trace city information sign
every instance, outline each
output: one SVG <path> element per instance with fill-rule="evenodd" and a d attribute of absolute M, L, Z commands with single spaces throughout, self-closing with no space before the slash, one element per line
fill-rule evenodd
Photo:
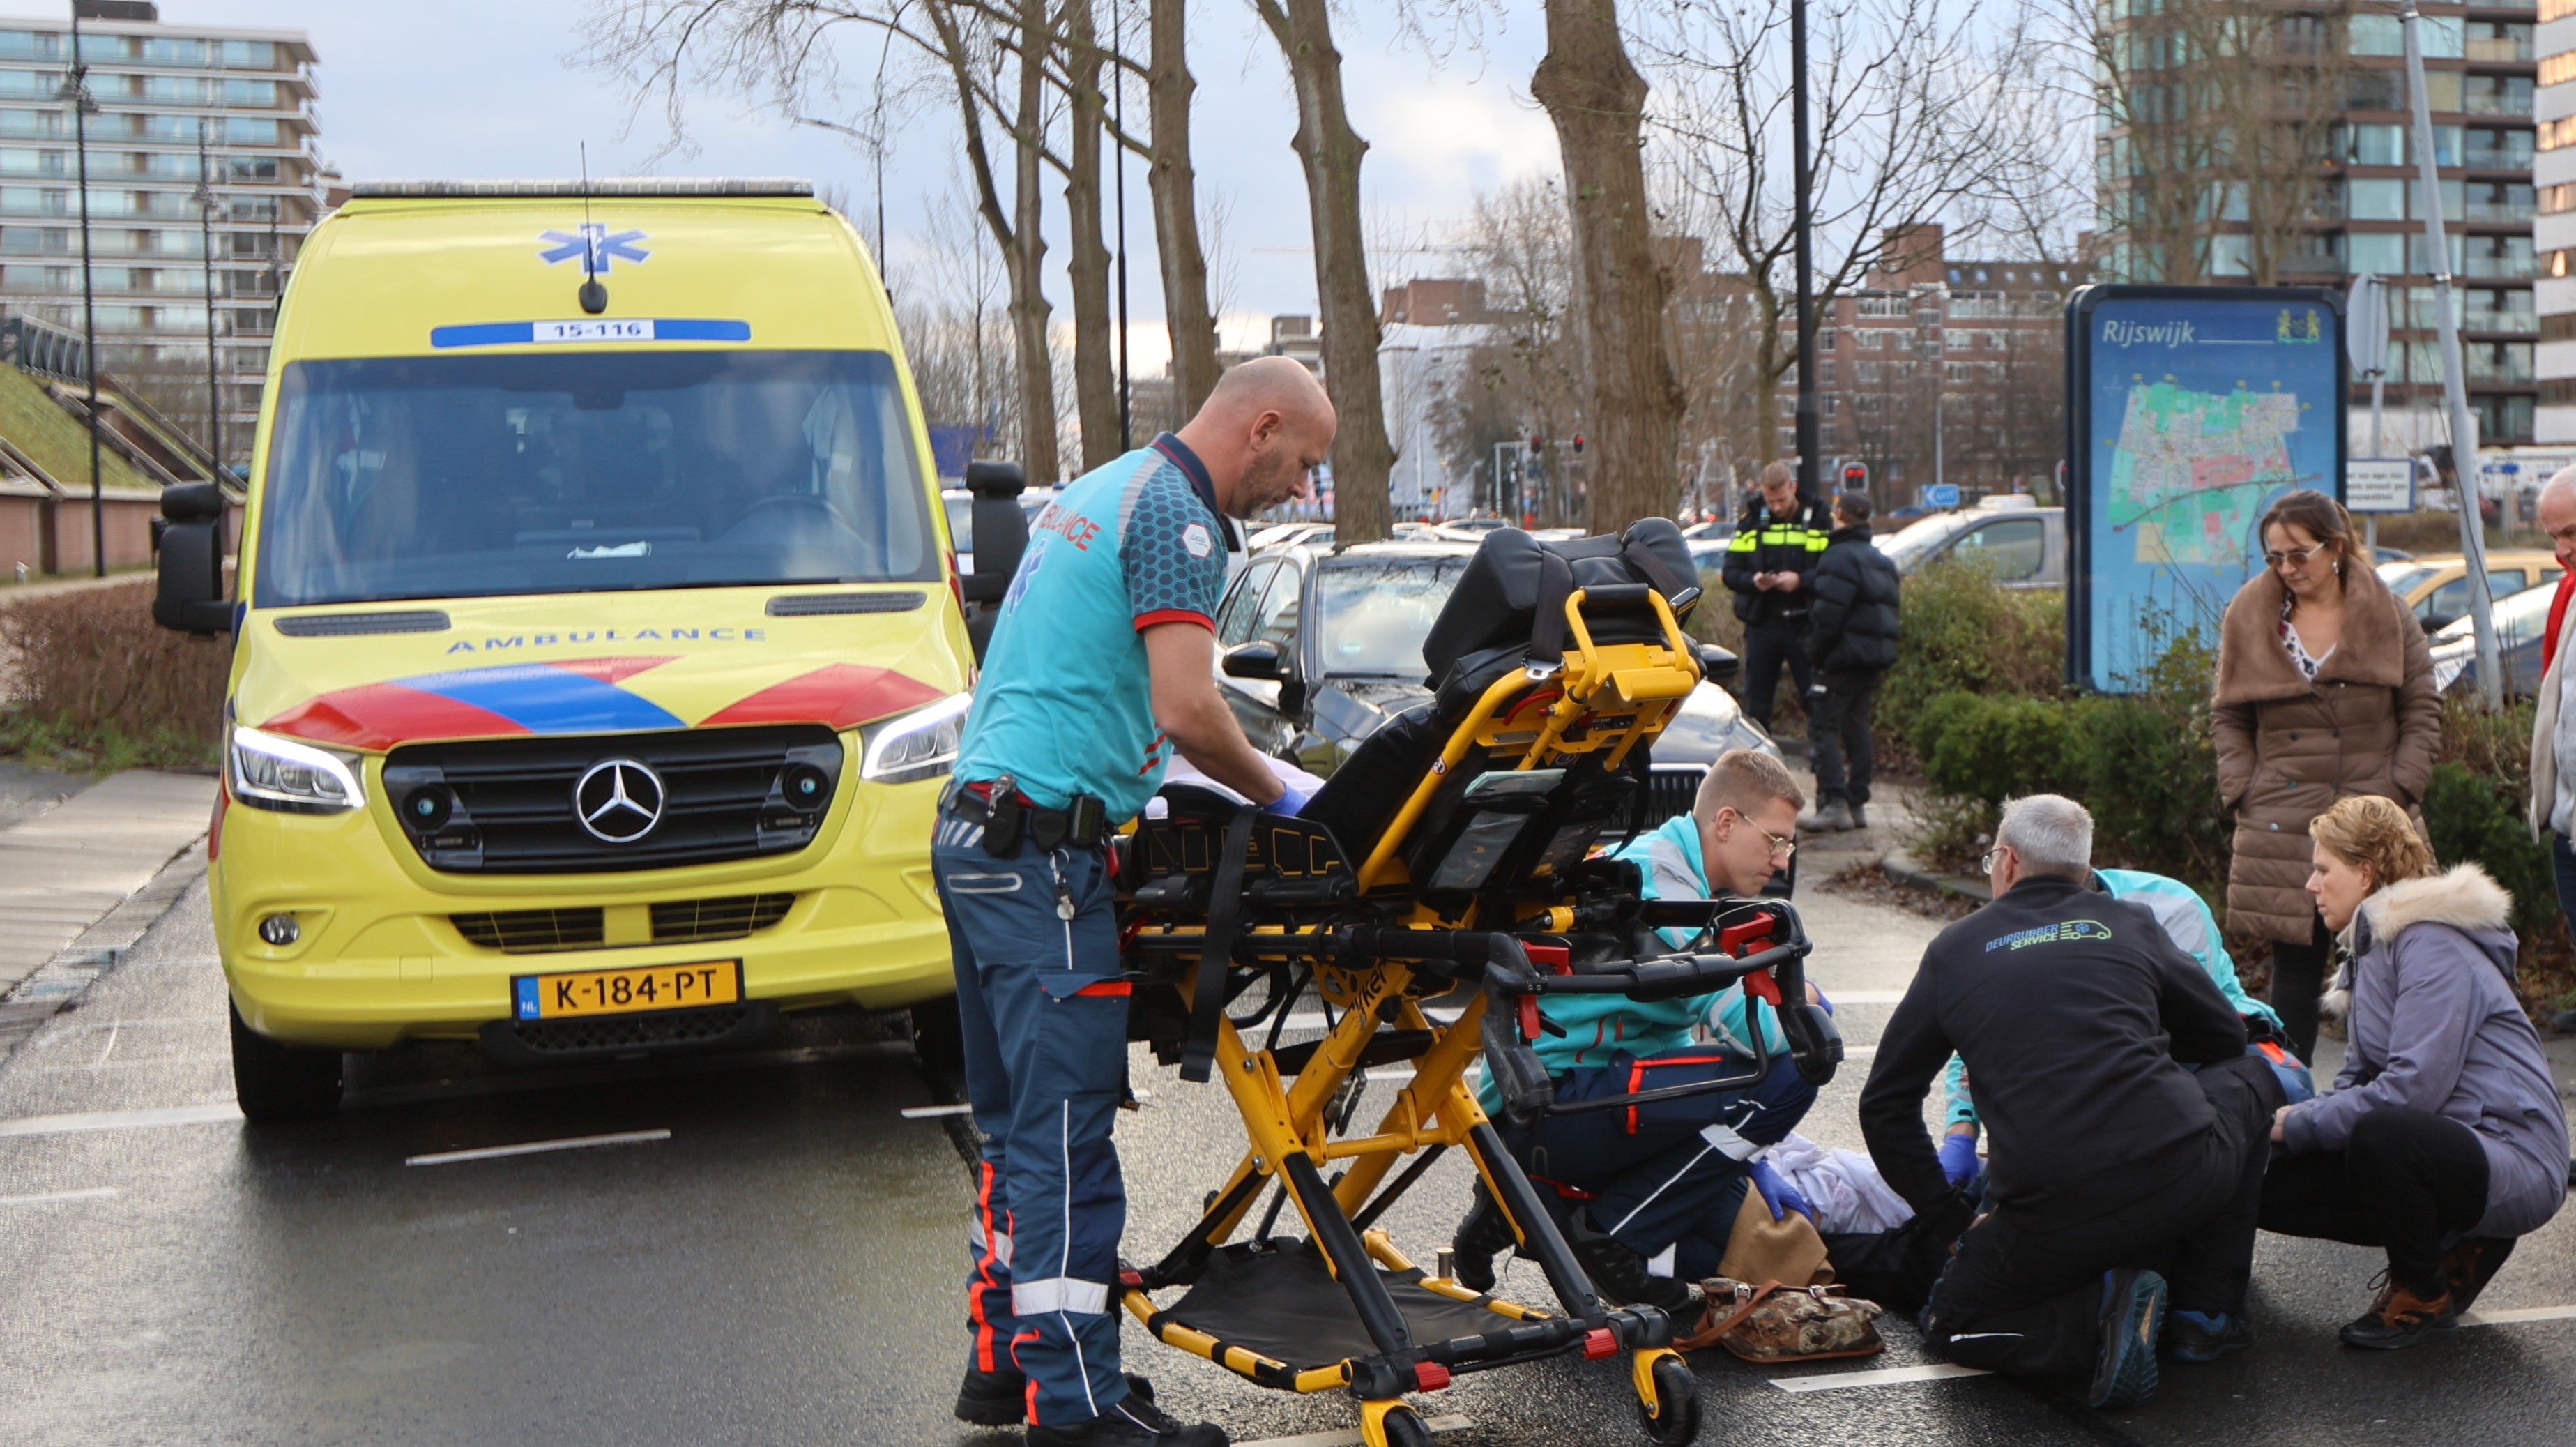
<path fill-rule="evenodd" d="M 2069 550 L 2068 677 L 2078 688 L 2124 692 L 2178 631 L 2198 630 L 2213 646 L 2223 609 L 2261 562 L 2257 520 L 2275 498 L 2299 487 L 2343 497 L 2345 368 L 2342 297 L 2329 289 L 2096 285 L 2079 289 L 2068 302 L 2069 438 L 2066 496 Z"/>

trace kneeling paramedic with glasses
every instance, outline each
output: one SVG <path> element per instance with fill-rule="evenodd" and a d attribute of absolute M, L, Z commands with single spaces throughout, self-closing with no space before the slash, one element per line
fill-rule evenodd
<path fill-rule="evenodd" d="M 1214 1425 L 1185 1426 L 1153 1407 L 1145 1384 L 1122 1373 L 1114 1291 L 1125 1198 L 1111 1130 L 1125 1080 L 1127 1008 L 1105 840 L 1152 796 L 1173 748 L 1211 779 L 1278 813 L 1303 808 L 1248 743 L 1214 683 L 1212 624 L 1236 539 L 1230 523 L 1306 494 L 1309 472 L 1327 458 L 1336 420 L 1320 384 L 1294 360 L 1268 357 L 1232 369 L 1189 424 L 1074 481 L 1042 512 L 1002 605 L 933 845 L 934 873 L 951 934 L 968 1087 L 982 1151 L 970 1237 L 972 1354 L 956 1415 L 976 1425 L 1028 1424 L 1031 1444 L 1222 1447 L 1228 1438 Z"/>

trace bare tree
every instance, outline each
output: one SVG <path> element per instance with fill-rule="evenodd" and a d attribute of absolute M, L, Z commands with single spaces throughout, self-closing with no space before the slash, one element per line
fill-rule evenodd
<path fill-rule="evenodd" d="M 1149 184 L 1155 218 L 1174 388 L 1174 418 L 1187 420 L 1214 387 L 1219 373 L 1215 317 L 1223 308 L 1212 304 L 1206 251 L 1201 244 L 1199 202 L 1191 147 L 1190 116 L 1195 83 L 1186 63 L 1187 0 L 1150 0 L 1148 82 L 1151 141 Z"/>
<path fill-rule="evenodd" d="M 1019 394 L 1008 382 L 1014 363 L 1014 341 L 1005 313 L 1008 283 L 1000 256 L 982 233 L 980 217 L 954 191 L 933 205 L 919 243 L 895 273 L 893 291 L 897 324 L 925 414 L 932 423 L 966 424 L 977 428 L 979 456 L 1021 456 Z"/>
<path fill-rule="evenodd" d="M 1545 0 L 1549 49 L 1532 78 L 1531 95 L 1547 110 L 1558 135 L 1571 219 L 1571 258 L 1583 413 L 1594 448 L 1588 462 L 1588 526 L 1595 532 L 1616 532 L 1638 517 L 1670 514 L 1675 506 L 1677 425 L 1686 401 L 1673 367 L 1665 307 L 1669 287 L 1657 251 L 1641 151 L 1641 128 L 1648 87 L 1626 54 L 1614 0 Z"/>
<path fill-rule="evenodd" d="M 1292 145 L 1303 167 L 1308 191 L 1326 383 L 1339 423 L 1332 450 L 1337 536 L 1353 540 L 1384 538 L 1390 521 L 1389 481 L 1394 458 L 1384 419 L 1377 351 L 1380 336 L 1367 262 L 1360 199 L 1360 169 L 1368 144 L 1351 128 L 1343 98 L 1340 55 L 1334 44 L 1328 0 L 1250 0 L 1286 59 L 1300 116 Z"/>
<path fill-rule="evenodd" d="M 1552 444 L 1575 433 L 1582 403 L 1570 316 L 1574 304 L 1572 223 L 1561 186 L 1551 179 L 1518 182 L 1479 198 L 1456 243 L 1465 270 L 1485 284 L 1487 340 L 1472 355 L 1476 385 L 1465 405 L 1439 415 L 1439 442 L 1448 455 L 1471 459 L 1483 482 L 1477 491 L 1506 517 L 1531 512 L 1544 526 L 1580 521 L 1571 485 L 1571 456 Z"/>
<path fill-rule="evenodd" d="M 1104 241 L 1100 143 L 1107 122 L 1100 84 L 1104 53 L 1098 44 L 1092 0 L 1064 0 L 1065 44 L 1063 59 L 1071 78 L 1068 159 L 1064 172 L 1070 247 L 1068 278 L 1074 313 L 1073 371 L 1084 471 L 1107 464 L 1120 452 L 1119 402 L 1113 365 L 1114 335 L 1109 282 L 1111 258 Z M 1036 11 L 1042 24 L 1046 0 L 1023 0 L 1023 8 Z"/>

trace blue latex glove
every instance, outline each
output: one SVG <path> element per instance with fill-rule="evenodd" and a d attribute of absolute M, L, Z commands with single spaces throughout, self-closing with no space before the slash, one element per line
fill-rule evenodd
<path fill-rule="evenodd" d="M 1312 794 L 1283 783 L 1283 792 L 1277 800 L 1264 808 L 1270 813 L 1292 816 L 1298 815 L 1311 800 Z"/>
<path fill-rule="evenodd" d="M 1815 986 L 1812 982 L 1808 982 L 1808 988 L 1815 994 L 1815 1001 L 1829 1016 L 1834 1014 L 1834 1008 L 1830 1000 L 1819 987 Z"/>
<path fill-rule="evenodd" d="M 1958 1134 L 1945 1136 L 1937 1153 L 1945 1176 L 1952 1187 L 1963 1187 L 1975 1174 L 1978 1168 L 1977 1139 L 1973 1134 Z"/>
<path fill-rule="evenodd" d="M 1816 1220 L 1816 1212 L 1810 1203 L 1766 1161 L 1757 1161 L 1749 1168 L 1748 1179 L 1752 1188 L 1759 1192 L 1775 1221 L 1783 1219 L 1787 1211 L 1793 1210 L 1807 1216 L 1811 1222 Z"/>

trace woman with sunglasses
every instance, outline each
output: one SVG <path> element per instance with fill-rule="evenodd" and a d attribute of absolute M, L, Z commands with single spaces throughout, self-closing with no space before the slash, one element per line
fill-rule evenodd
<path fill-rule="evenodd" d="M 2414 815 L 2435 761 L 2441 714 L 2425 638 L 2416 619 L 2377 577 L 2342 507 L 2323 492 L 2301 488 L 2278 499 L 2260 520 L 2264 566 L 2229 604 L 2222 625 L 2213 721 L 2221 794 L 2236 823 L 2227 902 L 2231 927 L 2272 943 L 2271 1001 L 2299 1058 L 2313 1057 L 2319 994 L 2333 939 L 2304 886 L 2311 868 L 2308 824 L 2344 796 L 2387 797 Z"/>

